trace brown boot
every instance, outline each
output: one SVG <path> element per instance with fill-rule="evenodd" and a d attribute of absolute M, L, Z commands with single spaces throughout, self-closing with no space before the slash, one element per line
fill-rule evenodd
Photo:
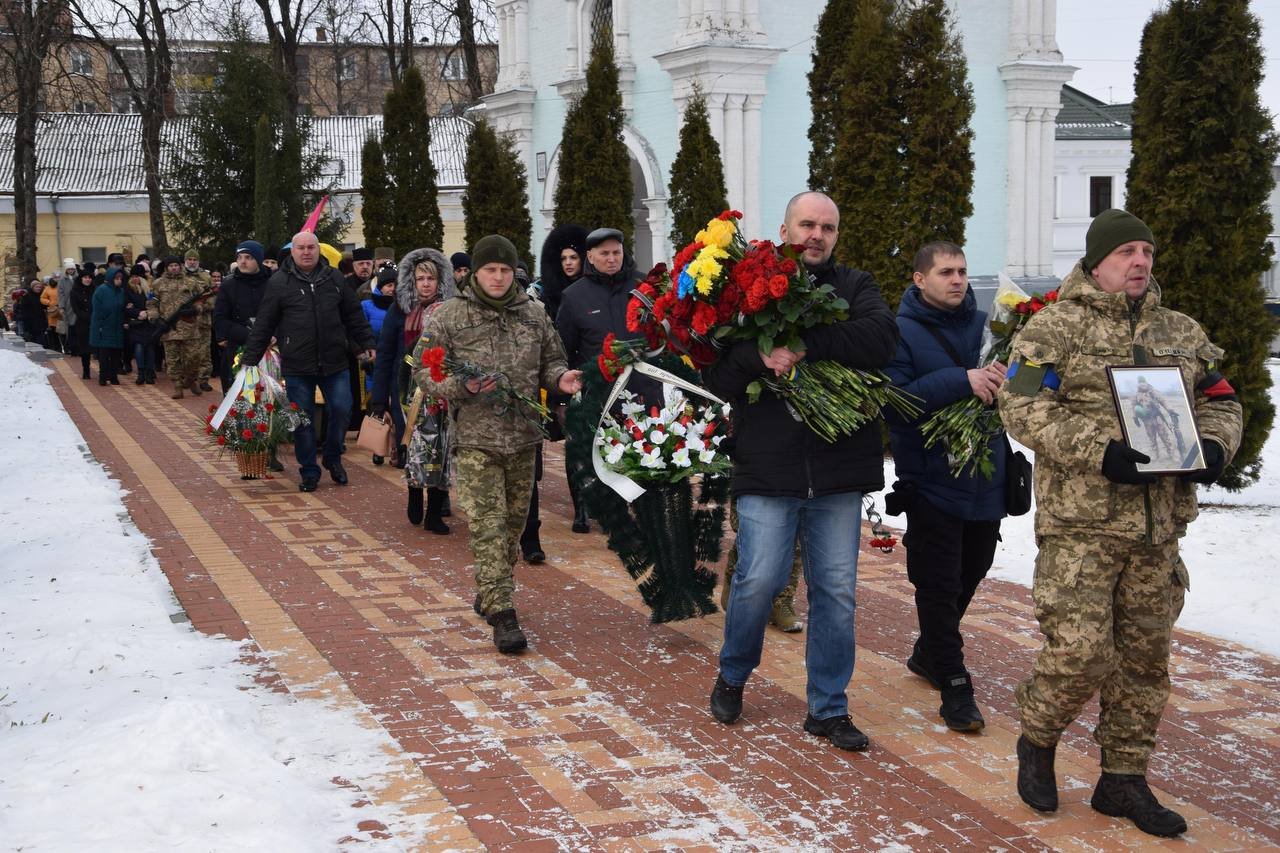
<path fill-rule="evenodd" d="M 188 386 L 192 393 L 197 397 L 203 395 L 198 381 L 193 381 L 188 384 Z"/>
<path fill-rule="evenodd" d="M 495 646 L 500 653 L 509 654 L 520 652 L 527 648 L 527 639 L 520 627 L 514 609 L 506 609 L 488 616 L 486 620 L 493 628 L 493 638 Z"/>
<path fill-rule="evenodd" d="M 181 385 L 175 385 L 173 393 L 171 395 L 171 399 L 178 400 L 183 399 L 184 395 L 183 389 Z"/>
<path fill-rule="evenodd" d="M 798 553 L 794 560 L 788 584 L 778 596 L 774 599 L 770 622 L 785 633 L 797 633 L 804 630 L 804 621 L 797 616 L 794 607 L 794 601 L 803 567 Z"/>

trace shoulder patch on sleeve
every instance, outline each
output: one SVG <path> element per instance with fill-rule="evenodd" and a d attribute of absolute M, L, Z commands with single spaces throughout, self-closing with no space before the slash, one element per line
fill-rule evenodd
<path fill-rule="evenodd" d="M 1022 396 L 1035 396 L 1044 384 L 1045 378 L 1049 371 L 1049 366 L 1027 361 L 1016 363 L 1010 367 L 1006 375 L 1008 380 L 1010 393 Z"/>

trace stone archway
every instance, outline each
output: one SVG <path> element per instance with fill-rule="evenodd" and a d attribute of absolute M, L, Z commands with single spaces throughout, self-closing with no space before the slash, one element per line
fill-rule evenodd
<path fill-rule="evenodd" d="M 634 254 L 638 270 L 645 273 L 656 262 L 669 260 L 670 250 L 667 244 L 667 193 L 662 171 L 657 159 L 647 141 L 629 125 L 624 125 L 623 138 L 628 150 L 633 185 L 632 212 L 635 237 Z M 548 165 L 547 177 L 544 183 L 540 207 L 543 217 L 543 236 L 551 230 L 554 219 L 554 196 L 559 177 L 560 146 L 556 146 Z M 582 224 L 592 227 L 591 223 Z"/>

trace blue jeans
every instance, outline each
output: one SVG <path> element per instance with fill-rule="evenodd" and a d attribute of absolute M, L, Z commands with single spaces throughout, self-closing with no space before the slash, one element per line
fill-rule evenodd
<path fill-rule="evenodd" d="M 806 634 L 807 702 L 809 713 L 818 720 L 847 714 L 846 689 L 855 665 L 855 596 L 862 493 L 848 492 L 810 499 L 751 495 L 738 496 L 738 561 L 733 578 L 720 657 L 720 673 L 728 684 L 743 685 L 760 662 L 766 625 L 770 617 L 773 600 L 788 582 L 798 533 L 800 540 L 809 607 Z"/>
<path fill-rule="evenodd" d="M 135 368 L 139 375 L 145 377 L 155 369 L 155 346 L 149 343 L 135 342 L 133 348 Z"/>
<path fill-rule="evenodd" d="M 284 375 L 287 395 L 290 402 L 295 403 L 308 422 L 294 431 L 295 457 L 300 466 L 300 477 L 305 480 L 319 480 L 322 470 L 316 463 L 317 444 L 315 426 L 315 391 L 319 386 L 326 408 L 327 430 L 323 452 L 323 461 L 326 467 L 340 463 L 342 448 L 352 404 L 350 385 L 349 370 L 344 369 L 324 377 L 310 375 Z"/>

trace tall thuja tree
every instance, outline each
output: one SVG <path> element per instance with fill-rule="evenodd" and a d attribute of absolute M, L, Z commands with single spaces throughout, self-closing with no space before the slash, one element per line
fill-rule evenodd
<path fill-rule="evenodd" d="M 851 37 L 856 0 L 829 0 L 818 22 L 811 68 L 808 77 L 811 108 L 809 174 L 809 188 L 826 192 L 832 189 L 834 169 L 834 154 L 840 126 L 839 96 L 846 63 L 848 42 Z"/>
<path fill-rule="evenodd" d="M 692 240 L 705 223 L 728 207 L 724 173 L 719 147 L 711 131 L 705 99 L 701 92 L 695 92 L 686 107 L 680 135 L 680 145 L 672 165 L 669 186 L 670 207 L 673 223 L 670 237 L 673 249 L 677 250 Z"/>
<path fill-rule="evenodd" d="M 631 247 L 634 230 L 631 211 L 633 189 L 629 159 L 622 132 L 625 121 L 611 30 L 606 26 L 597 33 L 586 73 L 586 88 L 580 100 L 568 111 L 560 148 L 559 177 L 555 194 L 555 220 L 557 224 L 576 222 L 591 228 L 604 226 L 617 228 L 624 233 L 626 246 Z"/>
<path fill-rule="evenodd" d="M 443 225 L 438 207 L 436 170 L 430 156 L 431 129 L 422 76 L 417 67 L 409 67 L 400 82 L 387 93 L 384 108 L 382 145 L 387 169 L 386 205 L 387 209 L 386 244 L 394 248 L 399 256 L 416 247 L 440 247 L 443 242 Z"/>
<path fill-rule="evenodd" d="M 361 209 L 364 245 L 370 247 L 390 245 L 388 233 L 387 174 L 382 146 L 378 138 L 372 134 L 366 139 L 361 152 Z"/>
<path fill-rule="evenodd" d="M 836 136 L 829 193 L 841 211 L 840 234 L 835 256 L 843 262 L 870 272 L 880 284 L 892 287 L 901 275 L 901 209 L 913 200 L 903 198 L 902 162 L 903 124 L 900 105 L 894 96 L 899 68 L 899 41 L 894 19 L 895 0 L 856 0 L 841 68 L 836 75 L 838 85 Z"/>
<path fill-rule="evenodd" d="M 265 113 L 260 116 L 255 128 L 254 147 L 254 211 L 252 235 L 265 246 L 278 246 L 288 241 L 291 231 L 287 234 L 276 192 L 278 186 L 277 173 L 276 130 L 269 117 Z"/>
<path fill-rule="evenodd" d="M 894 274 L 877 279 L 887 300 L 895 306 L 910 280 L 914 251 L 932 240 L 947 240 L 964 246 L 966 219 L 971 215 L 974 166 L 971 148 L 973 135 L 970 125 L 974 104 L 961 45 L 952 28 L 946 0 L 924 0 L 905 12 L 899 22 L 900 65 L 897 104 L 902 114 L 902 186 L 897 217 L 900 229 Z"/>
<path fill-rule="evenodd" d="M 1259 479 L 1262 450 L 1275 416 L 1266 364 L 1267 346 L 1274 330 L 1265 311 L 1260 276 L 1270 267 L 1271 251 L 1266 239 L 1271 227 L 1266 201 L 1273 185 L 1271 169 L 1280 151 L 1270 115 L 1260 106 L 1258 91 L 1263 65 L 1259 25 L 1245 0 L 1171 0 L 1167 9 L 1154 15 L 1144 30 L 1136 73 L 1133 112 L 1133 153 L 1127 179 L 1128 207 L 1151 227 L 1158 246 L 1155 274 L 1162 290 L 1162 303 L 1198 319 L 1212 340 L 1226 351 L 1221 368 L 1237 391 L 1244 411 L 1244 432 L 1240 449 L 1220 483 L 1237 490 Z"/>
<path fill-rule="evenodd" d="M 528 208 L 527 173 L 514 144 L 508 136 L 499 134 L 482 117 L 473 128 L 468 141 L 465 164 L 466 191 L 462 200 L 465 223 L 465 244 L 469 247 L 488 234 L 501 234 L 514 244 L 520 256 L 532 268 L 531 239 L 532 223 Z"/>

